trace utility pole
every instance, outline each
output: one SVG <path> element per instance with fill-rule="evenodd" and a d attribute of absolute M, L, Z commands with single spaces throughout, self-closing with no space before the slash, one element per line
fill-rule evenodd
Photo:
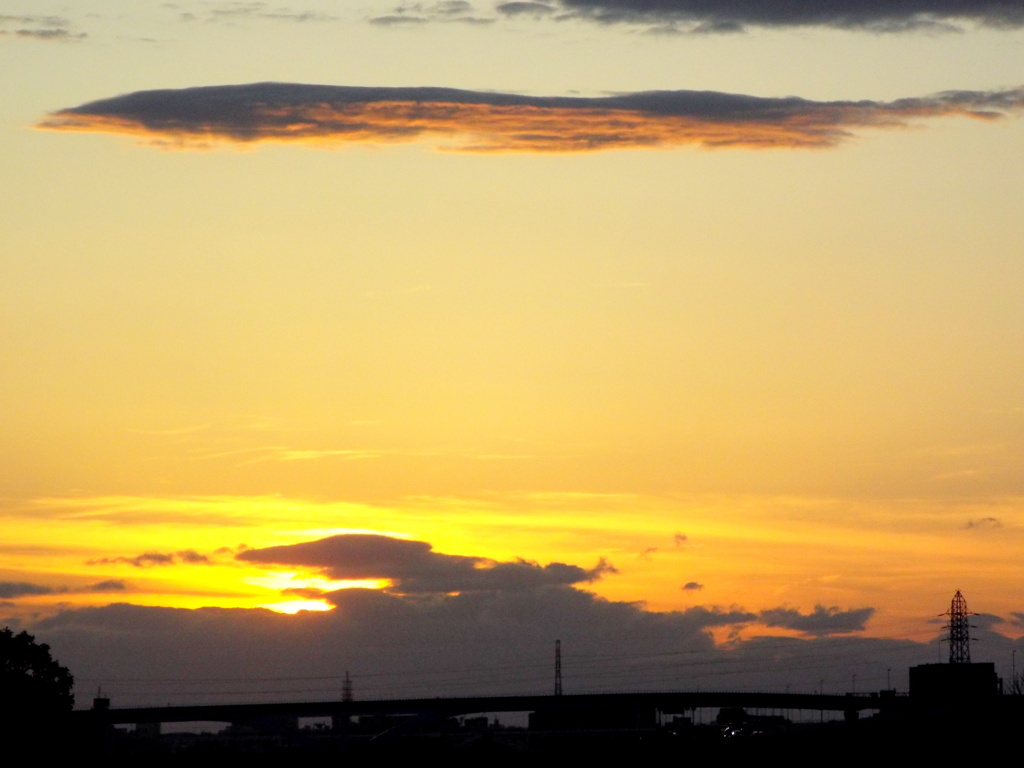
<path fill-rule="evenodd" d="M 555 673 L 554 696 L 561 696 L 563 692 L 562 687 L 561 650 L 560 639 L 555 641 Z"/>

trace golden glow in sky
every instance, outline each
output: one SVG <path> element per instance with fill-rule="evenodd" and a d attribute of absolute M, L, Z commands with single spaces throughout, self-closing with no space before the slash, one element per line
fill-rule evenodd
<path fill-rule="evenodd" d="M 560 618 L 619 611 L 654 636 L 661 622 L 694 622 L 694 647 L 771 635 L 810 641 L 850 637 L 926 641 L 941 631 L 932 621 L 959 588 L 1004 640 L 1024 629 L 1024 299 L 1022 28 L 1014 2 L 877 19 L 866 3 L 835 20 L 811 2 L 799 18 L 762 18 L 729 1 L 710 19 L 680 0 L 660 19 L 598 0 L 552 5 L 573 18 L 517 15 L 488 3 L 343 8 L 318 0 L 278 9 L 262 3 L 139 4 L 116 0 L 79 8 L 16 1 L 0 15 L 0 71 L 13 73 L 0 109 L 0 341 L 4 442 L 0 449 L 0 622 L 47 628 L 69 649 L 91 647 L 82 637 L 142 605 L 179 627 L 206 620 L 258 624 L 274 642 L 343 632 L 355 649 L 363 625 L 390 628 L 388 653 L 426 625 L 449 645 L 480 627 L 481 648 L 526 616 L 544 643 Z M 299 545 L 320 541 L 330 550 L 314 563 Z"/>

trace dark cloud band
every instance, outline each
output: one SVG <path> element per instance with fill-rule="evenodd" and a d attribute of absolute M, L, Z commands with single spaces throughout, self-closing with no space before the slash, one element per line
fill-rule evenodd
<path fill-rule="evenodd" d="M 883 32 L 896 32 L 915 29 L 958 28 L 964 22 L 999 28 L 1018 28 L 1024 25 L 1024 0 L 845 0 L 841 3 L 818 0 L 643 0 L 549 0 L 545 2 L 508 2 L 497 5 L 498 12 L 507 15 L 546 15 L 557 19 L 580 18 L 599 22 L 656 25 L 681 25 L 686 31 L 707 32 L 739 31 L 746 27 L 825 27 Z"/>
<path fill-rule="evenodd" d="M 274 83 L 135 92 L 54 112 L 38 125 L 48 130 L 102 132 L 133 136 L 164 146 L 205 147 L 228 143 L 299 142 L 326 144 L 407 142 L 428 139 L 461 151 L 568 152 L 682 146 L 766 148 L 825 147 L 835 146 L 860 128 L 896 128 L 920 119 L 959 116 L 991 119 L 1024 109 L 1024 88 L 988 92 L 956 91 L 894 101 L 813 101 L 794 97 L 768 98 L 707 91 L 650 91 L 597 98 L 539 97 L 439 88 L 377 88 Z"/>
<path fill-rule="evenodd" d="M 100 593 L 125 591 L 129 587 L 121 580 L 106 580 L 95 584 L 74 588 L 67 586 L 60 586 L 54 587 L 24 582 L 0 582 L 0 598 L 8 600 L 29 597 L 74 593 Z"/>

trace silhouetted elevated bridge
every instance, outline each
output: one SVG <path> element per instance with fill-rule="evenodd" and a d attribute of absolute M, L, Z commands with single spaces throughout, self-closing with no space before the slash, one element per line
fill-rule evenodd
<path fill-rule="evenodd" d="M 720 691 L 601 693 L 554 696 L 550 695 L 455 697 L 353 701 L 327 701 L 249 704 L 224 704 L 82 710 L 75 713 L 76 717 L 101 717 L 109 724 L 192 722 L 206 721 L 234 723 L 255 721 L 263 718 L 398 715 L 444 718 L 477 713 L 504 712 L 532 712 L 542 710 L 573 708 L 649 708 L 668 714 L 681 714 L 695 709 L 733 707 L 774 711 L 804 710 L 855 713 L 870 710 L 902 711 L 910 703 L 906 696 L 867 694 L 822 695 L 818 694 Z"/>

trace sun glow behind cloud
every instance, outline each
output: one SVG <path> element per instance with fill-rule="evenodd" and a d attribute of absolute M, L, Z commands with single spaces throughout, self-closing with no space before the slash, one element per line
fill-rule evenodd
<path fill-rule="evenodd" d="M 925 641 L 940 633 L 934 619 L 957 587 L 1007 635 L 1020 634 L 1024 501 L 1021 366 L 1024 343 L 1021 188 L 1023 0 L 910 0 L 906 3 L 736 0 L 545 0 L 535 3 L 307 3 L 299 10 L 254 3 L 153 5 L 107 0 L 101 10 L 35 0 L 31 15 L 0 17 L 0 71 L 17 71 L 0 109 L 6 163 L 0 197 L 4 249 L 0 333 L 5 433 L 0 499 L 0 617 L 78 653 L 73 672 L 87 691 L 119 663 L 125 680 L 175 665 L 195 676 L 344 675 L 345 670 L 430 668 L 430 660 L 484 665 L 547 655 L 557 622 L 568 652 L 595 641 L 612 657 L 710 648 L 708 632 L 734 652 L 736 638 L 777 635 L 752 666 L 780 675 L 773 648 L 812 644 L 819 663 L 842 667 L 834 647 L 873 649 L 880 636 Z M 302 545 L 349 535 L 394 539 L 386 570 L 358 569 L 343 547 L 320 569 Z M 1009 663 L 1009 648 L 987 641 L 977 649 Z M 430 562 L 443 566 L 444 582 L 427 583 Z M 651 646 L 651 626 L 673 627 Z M 340 79 L 368 87 L 313 86 Z M 344 573 L 394 577 L 331 580 Z"/>
<path fill-rule="evenodd" d="M 1024 524 L 1017 502 L 949 505 L 909 500 L 901 503 L 754 495 L 660 498 L 626 494 L 547 493 L 411 499 L 392 506 L 344 505 L 283 498 L 206 497 L 193 514 L 190 498 L 69 499 L 65 518 L 54 499 L 47 501 L 52 523 L 68 541 L 88 539 L 89 547 L 57 553 L 47 551 L 36 522 L 8 514 L 6 524 L 22 554 L 0 573 L 0 582 L 39 584 L 50 592 L 19 596 L 9 611 L 47 615 L 67 605 L 98 605 L 127 601 L 141 605 L 177 607 L 262 607 L 281 612 L 330 609 L 321 593 L 350 589 L 382 591 L 394 585 L 386 578 L 331 579 L 319 568 L 284 568 L 236 557 L 254 548 L 291 548 L 342 533 L 429 541 L 444 557 L 466 553 L 510 564 L 523 556 L 536 563 L 563 562 L 589 567 L 602 558 L 618 570 L 576 587 L 614 601 L 643 601 L 651 610 L 678 610 L 698 605 L 730 605 L 742 594 L 744 609 L 756 611 L 788 605 L 806 612 L 817 604 L 860 607 L 859 594 L 880 578 L 892 586 L 890 592 L 873 592 L 877 618 L 867 625 L 867 634 L 883 636 L 920 631 L 919 620 L 902 621 L 907 601 L 924 602 L 934 590 L 934 559 L 941 558 L 947 576 L 976 591 L 986 588 L 994 595 L 1006 572 L 1020 569 L 1018 553 Z M 151 510 L 131 526 L 117 525 L 124 508 Z M 118 580 L 125 586 L 117 592 L 81 592 L 83 587 Z M 353 524 L 371 517 L 381 525 L 379 531 Z M 690 581 L 703 584 L 698 592 L 683 589 Z M 173 520 L 178 536 L 168 536 L 167 520 Z M 230 511 L 248 509 L 244 522 Z M 153 540 L 164 541 L 164 550 L 152 550 Z M 247 546 L 228 544 L 245 535 Z"/>
<path fill-rule="evenodd" d="M 315 575 L 304 575 L 297 571 L 274 571 L 260 576 L 245 577 L 244 582 L 263 588 L 279 591 L 310 589 L 325 592 L 343 589 L 383 589 L 390 585 L 390 581 L 386 579 L 354 579 L 334 580 Z"/>
<path fill-rule="evenodd" d="M 262 604 L 259 606 L 277 612 L 287 614 L 295 614 L 301 611 L 330 611 L 335 607 L 323 601 L 311 600 L 290 600 L 279 602 Z"/>

